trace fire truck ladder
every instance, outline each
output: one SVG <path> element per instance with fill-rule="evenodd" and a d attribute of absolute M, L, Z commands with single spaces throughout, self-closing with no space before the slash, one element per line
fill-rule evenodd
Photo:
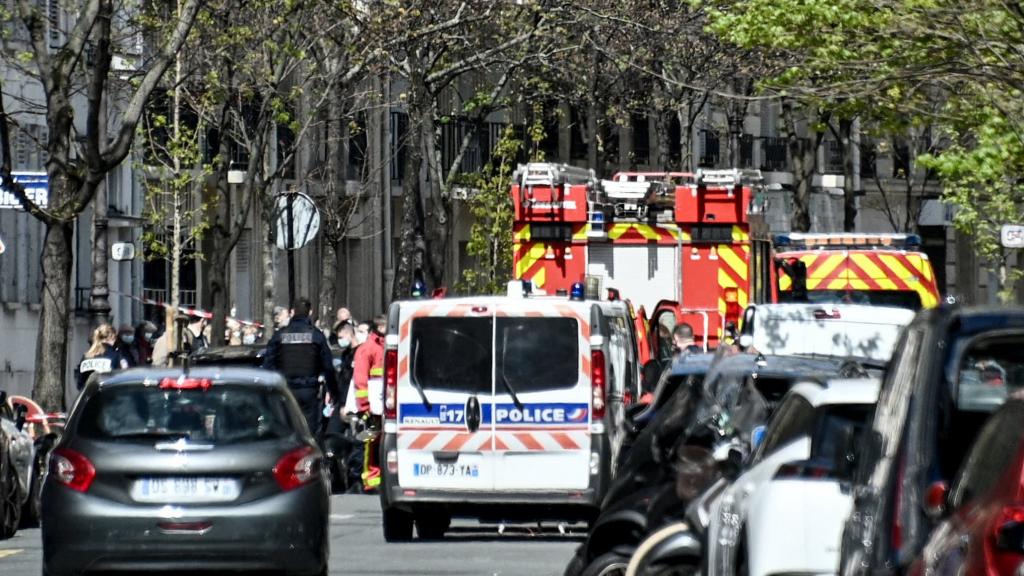
<path fill-rule="evenodd" d="M 738 186 L 748 185 L 753 187 L 762 185 L 764 180 L 760 170 L 753 170 L 737 169 L 714 170 L 708 170 L 698 169 L 696 178 L 699 186 L 712 187 L 725 187 L 732 188 Z"/>
<path fill-rule="evenodd" d="M 519 165 L 513 178 L 519 184 L 520 202 L 524 205 L 528 202 L 527 198 L 532 196 L 532 187 L 537 186 L 551 187 L 554 202 L 560 202 L 563 196 L 558 191 L 560 187 L 569 187 L 573 185 L 592 184 L 596 183 L 596 176 L 593 170 L 573 166 L 566 164 L 534 162 L 523 165 Z"/>
<path fill-rule="evenodd" d="M 645 199 L 650 195 L 656 195 L 665 189 L 661 182 L 653 181 L 633 181 L 605 180 L 600 183 L 607 201 L 612 207 L 612 213 L 615 218 L 635 217 L 638 221 L 644 219 L 647 215 L 647 206 Z"/>

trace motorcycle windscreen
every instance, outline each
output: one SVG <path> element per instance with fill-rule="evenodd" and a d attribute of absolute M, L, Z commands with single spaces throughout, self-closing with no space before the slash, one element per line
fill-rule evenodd
<path fill-rule="evenodd" d="M 589 330 L 581 330 L 581 322 L 576 315 L 556 316 L 541 316 L 539 312 L 512 306 L 501 310 L 495 320 L 495 371 L 494 424 L 495 428 L 496 488 L 500 490 L 537 490 L 586 489 L 589 483 L 590 433 L 590 373 L 583 369 L 584 361 L 589 366 Z"/>
<path fill-rule="evenodd" d="M 494 456 L 492 450 L 492 414 L 493 318 L 490 313 L 478 316 L 451 316 L 442 311 L 439 315 L 419 315 L 412 318 L 408 336 L 399 343 L 399 355 L 408 357 L 408 369 L 399 371 L 398 396 L 398 480 L 403 488 L 475 490 L 492 490 L 494 483 Z"/>

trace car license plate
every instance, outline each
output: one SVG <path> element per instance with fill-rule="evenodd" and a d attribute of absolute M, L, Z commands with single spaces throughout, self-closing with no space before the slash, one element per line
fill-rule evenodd
<path fill-rule="evenodd" d="M 413 475 L 419 477 L 444 477 L 467 478 L 475 478 L 479 477 L 479 466 L 475 464 L 441 463 L 436 462 L 429 464 L 413 464 Z"/>
<path fill-rule="evenodd" d="M 207 503 L 228 502 L 236 500 L 240 493 L 240 484 L 236 479 L 228 478 L 194 477 L 167 477 L 163 478 L 141 478 L 133 483 L 131 494 L 134 501 L 146 503 Z"/>

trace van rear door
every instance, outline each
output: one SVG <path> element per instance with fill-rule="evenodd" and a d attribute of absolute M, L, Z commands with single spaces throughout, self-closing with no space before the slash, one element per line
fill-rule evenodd
<path fill-rule="evenodd" d="M 397 443 L 399 484 L 405 488 L 470 490 L 493 490 L 495 473 L 494 465 L 492 416 L 493 396 L 493 343 L 494 323 L 493 306 L 442 302 L 402 305 L 399 318 Z"/>
<path fill-rule="evenodd" d="M 585 489 L 589 486 L 591 371 L 589 307 L 540 301 L 525 300 L 500 304 L 494 322 L 494 441 L 495 489 L 500 490 L 540 490 Z"/>

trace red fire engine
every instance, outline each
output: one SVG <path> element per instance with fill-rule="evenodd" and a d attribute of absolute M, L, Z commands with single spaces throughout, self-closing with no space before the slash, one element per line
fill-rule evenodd
<path fill-rule="evenodd" d="M 757 171 L 721 170 L 691 173 L 619 172 L 609 180 L 598 180 L 593 171 L 559 164 L 531 163 L 518 168 L 512 187 L 514 210 L 514 278 L 531 281 L 535 289 L 551 294 L 569 290 L 574 282 L 586 282 L 589 292 L 599 294 L 602 288 L 614 288 L 638 307 L 638 318 L 653 310 L 650 323 L 637 332 L 651 337 L 650 351 L 662 357 L 670 351 L 672 327 L 683 321 L 693 327 L 698 344 L 713 349 L 723 337 L 728 323 L 737 321 L 748 301 L 750 240 L 747 214 L 753 194 L 762 181 Z"/>

